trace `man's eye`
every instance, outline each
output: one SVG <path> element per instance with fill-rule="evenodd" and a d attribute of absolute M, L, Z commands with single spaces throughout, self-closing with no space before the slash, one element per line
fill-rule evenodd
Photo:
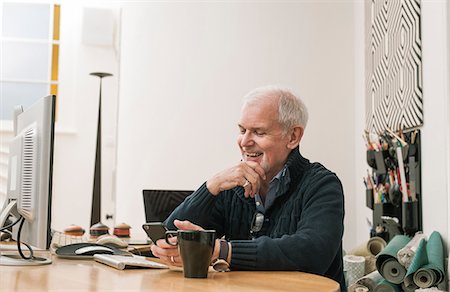
<path fill-rule="evenodd" d="M 258 136 L 264 136 L 265 134 L 265 132 L 257 131 L 255 131 L 255 134 Z"/>
<path fill-rule="evenodd" d="M 240 130 L 240 134 L 245 134 L 246 130 L 244 129 L 240 129 L 239 132 Z"/>

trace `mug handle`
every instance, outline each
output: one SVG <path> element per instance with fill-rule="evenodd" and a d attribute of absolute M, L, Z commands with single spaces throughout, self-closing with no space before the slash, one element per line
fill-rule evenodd
<path fill-rule="evenodd" d="M 165 239 L 166 243 L 173 246 L 177 246 L 178 244 L 178 242 L 177 242 L 174 244 L 169 241 L 169 238 L 176 236 L 177 236 L 178 232 L 176 231 L 166 231 L 165 234 Z"/>

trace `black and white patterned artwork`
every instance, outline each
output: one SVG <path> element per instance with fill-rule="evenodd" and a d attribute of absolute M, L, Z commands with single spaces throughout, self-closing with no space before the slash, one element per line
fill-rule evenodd
<path fill-rule="evenodd" d="M 384 131 L 387 127 L 395 131 L 401 129 L 405 130 L 421 126 L 423 122 L 422 66 L 421 39 L 420 0 L 371 0 L 366 2 L 366 26 L 365 30 L 366 42 L 366 130 L 379 133 Z"/>

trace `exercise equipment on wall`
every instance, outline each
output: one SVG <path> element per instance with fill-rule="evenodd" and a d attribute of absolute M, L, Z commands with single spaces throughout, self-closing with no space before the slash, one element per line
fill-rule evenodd
<path fill-rule="evenodd" d="M 419 130 L 395 133 L 387 128 L 382 134 L 365 133 L 364 137 L 367 145 L 367 162 L 370 167 L 364 180 L 366 187 L 366 206 L 373 210 L 373 217 L 371 233 L 371 237 L 376 236 L 383 237 L 388 243 L 396 234 L 402 234 L 413 236 L 417 231 L 422 230 L 421 183 L 421 153 L 420 148 L 421 142 Z"/>

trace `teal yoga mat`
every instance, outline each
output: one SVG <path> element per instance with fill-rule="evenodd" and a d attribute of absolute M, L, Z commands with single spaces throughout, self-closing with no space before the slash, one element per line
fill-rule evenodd
<path fill-rule="evenodd" d="M 440 283 L 444 280 L 444 256 L 443 245 L 441 237 L 438 232 L 434 231 L 431 235 L 426 245 L 426 252 L 428 259 L 428 264 L 424 265 L 414 273 L 414 282 L 418 287 L 422 288 L 426 288 L 430 287 L 435 286 Z"/>
<path fill-rule="evenodd" d="M 403 282 L 404 278 L 406 275 L 406 269 L 399 263 L 397 259 L 397 255 L 398 251 L 406 245 L 410 241 L 410 237 L 403 235 L 396 235 L 380 253 L 378 254 L 376 262 L 377 269 L 382 276 L 388 281 L 395 284 L 399 284 Z"/>
<path fill-rule="evenodd" d="M 415 253 L 414 257 L 413 257 L 404 280 L 404 286 L 408 289 L 412 290 L 418 288 L 418 287 L 414 282 L 414 274 L 422 267 L 428 264 L 428 260 L 426 248 L 427 244 L 425 239 L 422 239 L 419 244 Z"/>

